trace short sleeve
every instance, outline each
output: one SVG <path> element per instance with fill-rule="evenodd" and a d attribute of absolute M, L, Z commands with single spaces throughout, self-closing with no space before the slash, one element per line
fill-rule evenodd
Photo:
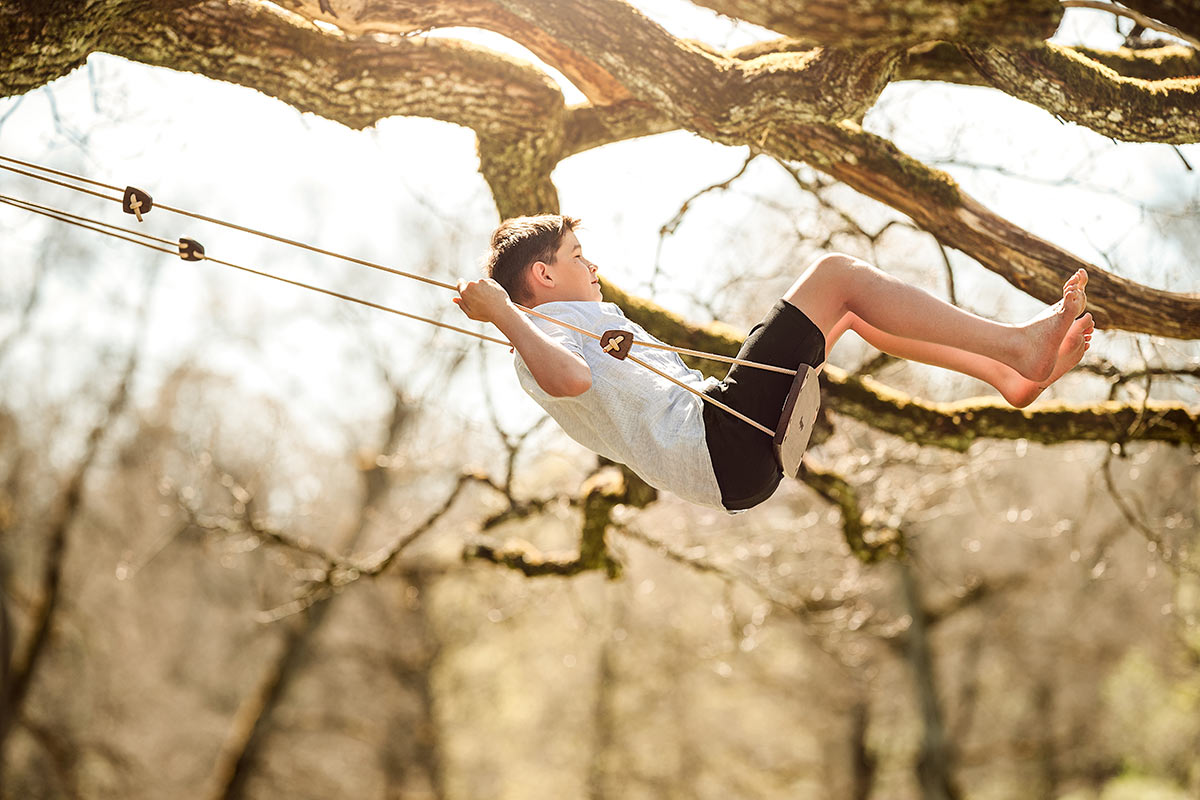
<path fill-rule="evenodd" d="M 537 317 L 530 316 L 531 321 L 551 338 L 565 347 L 570 351 L 581 357 L 584 357 L 584 336 L 578 332 L 559 324 Z M 584 327 L 584 320 L 579 318 L 578 314 L 568 312 L 557 315 L 562 320 L 578 327 Z M 573 315 L 577 319 L 570 319 Z"/>
<path fill-rule="evenodd" d="M 584 336 L 576 331 L 541 318 L 530 316 L 531 321 L 551 338 L 571 352 L 586 360 L 584 352 Z M 543 401 L 556 399 L 543 391 L 519 352 L 514 352 L 514 366 L 523 389 L 534 398 Z M 566 317 L 579 315 L 565 313 L 557 316 L 578 327 L 583 327 L 583 319 L 566 319 Z"/>

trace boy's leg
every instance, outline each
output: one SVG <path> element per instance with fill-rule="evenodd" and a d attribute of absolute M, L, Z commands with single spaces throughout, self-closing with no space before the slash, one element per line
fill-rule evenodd
<path fill-rule="evenodd" d="M 1088 348 L 1094 327 L 1091 315 L 1086 314 L 1075 321 L 1060 344 L 1054 369 L 1049 377 L 1042 381 L 1031 381 L 1007 365 L 990 358 L 953 347 L 894 336 L 870 325 L 853 314 L 848 314 L 835 325 L 831 335 L 833 341 L 847 330 L 852 330 L 874 347 L 891 355 L 956 371 L 986 382 L 998 390 L 1010 404 L 1019 407 L 1026 407 L 1048 386 L 1076 365 Z"/>
<path fill-rule="evenodd" d="M 1064 285 L 1063 299 L 1033 319 L 1019 325 L 1001 324 L 966 312 L 877 269 L 863 261 L 835 253 L 818 259 L 791 288 L 784 299 L 804 312 L 830 339 L 836 325 L 849 313 L 878 330 L 905 339 L 938 344 L 987 357 L 1010 367 L 1029 381 L 1045 381 L 1056 369 L 1059 347 L 1085 305 L 1086 273 L 1081 270 Z"/>

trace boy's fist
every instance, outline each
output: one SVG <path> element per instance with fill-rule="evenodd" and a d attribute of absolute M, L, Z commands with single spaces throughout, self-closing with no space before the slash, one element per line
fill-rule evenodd
<path fill-rule="evenodd" d="M 503 314 L 511 305 L 509 296 L 503 287 L 489 277 L 474 281 L 458 280 L 457 287 L 460 296 L 452 299 L 469 318 L 478 321 L 495 323 L 499 315 Z"/>

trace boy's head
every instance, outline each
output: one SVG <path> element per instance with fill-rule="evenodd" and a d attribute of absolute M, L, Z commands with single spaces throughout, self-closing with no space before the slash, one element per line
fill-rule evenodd
<path fill-rule="evenodd" d="M 506 219 L 492 234 L 486 267 L 487 275 L 501 285 L 515 302 L 529 307 L 556 300 L 601 300 L 599 285 L 595 277 L 596 267 L 582 257 L 582 252 L 574 231 L 581 223 L 578 219 L 557 213 Z"/>

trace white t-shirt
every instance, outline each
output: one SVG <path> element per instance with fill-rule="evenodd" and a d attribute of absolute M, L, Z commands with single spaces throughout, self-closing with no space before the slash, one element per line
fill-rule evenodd
<path fill-rule="evenodd" d="M 553 417 L 570 437 L 592 451 L 627 466 L 649 484 L 700 505 L 723 508 L 706 441 L 703 413 L 703 400 L 630 360 L 619 360 L 603 351 L 598 341 L 548 321 L 531 317 L 532 322 L 569 350 L 583 357 L 591 371 L 591 388 L 576 397 L 552 397 L 542 390 L 518 352 L 514 363 L 522 388 Z M 630 330 L 638 341 L 659 341 L 626 317 L 617 305 L 605 302 L 563 301 L 541 304 L 535 310 L 597 334 L 614 329 Z M 675 352 L 635 346 L 631 354 L 698 391 L 717 383 L 686 366 Z"/>

